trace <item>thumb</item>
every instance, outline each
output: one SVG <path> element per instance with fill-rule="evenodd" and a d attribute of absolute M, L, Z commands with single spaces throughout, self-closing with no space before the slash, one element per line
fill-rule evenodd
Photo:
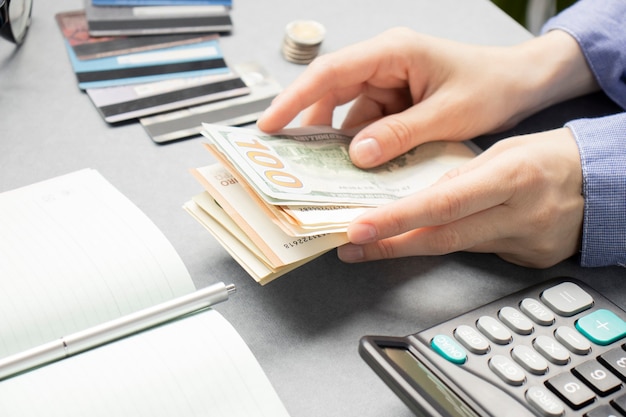
<path fill-rule="evenodd" d="M 423 102 L 406 109 L 402 112 L 392 114 L 382 118 L 366 126 L 356 134 L 351 143 L 349 151 L 352 162 L 360 168 L 371 168 L 382 164 L 398 156 L 423 143 L 438 139 L 448 139 L 440 127 L 445 123 L 441 118 L 441 112 L 435 111 L 435 107 Z"/>

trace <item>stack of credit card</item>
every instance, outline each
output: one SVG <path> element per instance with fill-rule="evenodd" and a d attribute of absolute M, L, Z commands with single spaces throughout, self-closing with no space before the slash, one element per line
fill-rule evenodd
<path fill-rule="evenodd" d="M 213 31 L 174 31 L 170 33 L 133 35 L 95 36 L 90 29 L 88 10 L 95 8 L 142 8 L 213 7 L 230 8 L 229 0 L 177 0 L 180 6 L 166 5 L 173 0 L 86 0 L 86 9 L 56 14 L 56 19 L 63 35 L 70 62 L 77 78 L 78 87 L 87 94 L 105 121 L 113 123 L 140 119 L 152 139 L 160 143 L 199 135 L 201 122 L 240 124 L 254 122 L 260 113 L 279 92 L 281 88 L 264 70 L 254 63 L 240 64 L 231 68 L 226 63 L 219 44 L 220 34 Z"/>

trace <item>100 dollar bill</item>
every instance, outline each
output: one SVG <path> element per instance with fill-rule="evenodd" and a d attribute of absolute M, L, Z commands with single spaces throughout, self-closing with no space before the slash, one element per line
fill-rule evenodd
<path fill-rule="evenodd" d="M 351 137 L 337 130 L 326 127 L 310 127 L 284 130 L 278 134 L 267 134 L 256 130 L 208 124 L 203 124 L 203 134 L 246 180 L 264 200 L 271 204 L 283 205 L 314 204 L 346 204 L 370 206 L 380 205 L 409 195 L 434 183 L 446 172 L 461 165 L 475 156 L 475 152 L 462 142 L 434 142 L 421 145 L 377 168 L 365 170 L 357 167 L 350 160 L 348 150 Z"/>

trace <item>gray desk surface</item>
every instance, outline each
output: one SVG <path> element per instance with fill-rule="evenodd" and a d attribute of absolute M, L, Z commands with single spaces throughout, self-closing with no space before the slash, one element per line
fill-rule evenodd
<path fill-rule="evenodd" d="M 17 51 L 7 42 L 0 42 L 0 192 L 87 167 L 96 168 L 145 212 L 160 227 L 180 253 L 199 287 L 219 280 L 232 281 L 240 291 L 228 302 L 217 308 L 237 328 L 259 360 L 292 416 L 372 416 L 409 415 L 408 410 L 360 359 L 356 350 L 360 336 L 367 334 L 402 335 L 412 333 L 530 284 L 558 275 L 571 275 L 592 284 L 622 306 L 626 306 L 626 289 L 620 281 L 626 272 L 618 268 L 581 269 L 573 259 L 547 270 L 533 270 L 511 265 L 492 255 L 460 254 L 437 257 L 419 257 L 356 265 L 342 264 L 332 252 L 264 287 L 255 284 L 207 232 L 180 208 L 182 204 L 201 189 L 186 170 L 212 162 L 197 139 L 162 146 L 154 145 L 138 123 L 110 127 L 100 117 L 86 95 L 78 90 L 53 14 L 82 8 L 81 0 L 34 1 L 34 21 L 26 43 Z M 389 27 L 404 25 L 419 31 L 468 42 L 504 45 L 526 40 L 530 35 L 486 0 L 393 0 L 377 1 L 317 0 L 313 1 L 235 0 L 233 12 L 235 31 L 220 41 L 228 64 L 257 60 L 285 86 L 301 72 L 303 67 L 282 61 L 279 50 L 285 23 L 298 18 L 317 19 L 328 28 L 323 51 L 330 51 L 372 36 Z M 516 128 L 529 131 L 560 124 L 572 114 L 583 114 L 591 109 L 611 111 L 611 105 L 602 97 L 594 97 L 560 108 L 554 108 Z"/>

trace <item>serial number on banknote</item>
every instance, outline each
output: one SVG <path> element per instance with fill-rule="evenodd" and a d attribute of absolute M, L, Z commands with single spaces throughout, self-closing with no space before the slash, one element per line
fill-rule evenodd
<path fill-rule="evenodd" d="M 325 233 L 324 234 L 308 236 L 298 238 L 291 241 L 283 244 L 283 246 L 287 249 L 293 248 L 323 237 L 329 234 Z"/>

